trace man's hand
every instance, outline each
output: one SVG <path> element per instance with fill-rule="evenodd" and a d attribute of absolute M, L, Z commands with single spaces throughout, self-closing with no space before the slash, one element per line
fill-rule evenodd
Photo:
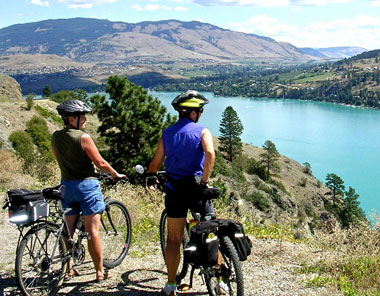
<path fill-rule="evenodd" d="M 151 176 L 147 177 L 147 184 L 148 188 L 154 191 L 158 190 L 157 189 L 157 186 L 159 183 L 157 176 Z"/>

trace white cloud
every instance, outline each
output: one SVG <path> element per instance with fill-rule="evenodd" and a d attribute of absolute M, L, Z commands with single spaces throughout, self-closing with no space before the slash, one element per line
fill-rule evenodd
<path fill-rule="evenodd" d="M 187 11 L 188 9 L 188 8 L 180 6 L 176 6 L 178 7 L 175 7 L 175 11 Z"/>
<path fill-rule="evenodd" d="M 239 31 L 247 33 L 253 33 L 258 35 L 269 36 L 267 37 L 273 36 L 277 36 L 286 35 L 290 32 L 294 32 L 298 29 L 296 27 L 283 23 L 281 23 L 275 19 L 265 15 L 259 15 L 252 17 L 247 21 L 243 23 L 232 23 L 231 26 L 235 28 Z"/>
<path fill-rule="evenodd" d="M 57 1 L 66 5 L 70 8 L 91 8 L 94 6 L 100 5 L 108 3 L 113 3 L 117 1 L 118 0 L 59 0 Z"/>
<path fill-rule="evenodd" d="M 371 2 L 370 6 L 375 7 L 379 7 L 380 5 L 380 0 L 375 0 L 377 1 L 371 1 Z"/>
<path fill-rule="evenodd" d="M 321 6 L 329 4 L 338 3 L 347 3 L 351 1 L 352 0 L 289 0 L 290 4 L 290 5 L 299 6 Z"/>
<path fill-rule="evenodd" d="M 148 4 L 144 6 L 138 5 L 140 4 L 134 4 L 136 5 L 132 5 L 131 8 L 138 11 L 151 11 L 164 10 L 169 11 L 167 10 L 172 10 L 172 8 L 167 6 L 163 6 L 158 4 Z"/>
<path fill-rule="evenodd" d="M 200 5 L 207 6 L 253 6 L 274 7 L 278 7 L 299 6 L 319 6 L 336 3 L 347 3 L 352 0 L 193 0 L 192 2 Z"/>
<path fill-rule="evenodd" d="M 374 17 L 363 15 L 358 16 L 353 19 L 337 19 L 333 21 L 315 22 L 302 27 L 298 27 L 285 23 L 264 15 L 257 15 L 242 23 L 230 23 L 231 29 L 247 33 L 251 33 L 272 38 L 278 41 L 288 42 L 298 47 L 324 47 L 347 46 L 356 46 L 363 47 L 367 49 L 376 49 L 380 48 L 380 36 L 378 33 L 380 30 L 380 17 Z"/>
<path fill-rule="evenodd" d="M 168 0 L 171 2 L 183 4 L 187 3 L 191 3 L 194 1 L 192 0 Z"/>
<path fill-rule="evenodd" d="M 48 1 L 36 0 L 31 0 L 31 2 L 29 3 L 40 6 L 45 6 L 45 7 L 49 6 L 49 2 Z"/>

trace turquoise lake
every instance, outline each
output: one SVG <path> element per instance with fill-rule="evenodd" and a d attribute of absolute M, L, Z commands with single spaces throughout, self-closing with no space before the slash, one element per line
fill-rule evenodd
<path fill-rule="evenodd" d="M 380 194 L 377 187 L 380 174 L 380 111 L 371 109 L 350 107 L 327 103 L 293 100 L 287 100 L 260 98 L 216 97 L 211 93 L 203 93 L 210 100 L 199 123 L 208 127 L 215 137 L 219 135 L 219 126 L 222 114 L 227 106 L 233 106 L 245 128 L 241 137 L 243 142 L 261 147 L 266 140 L 274 141 L 279 152 L 301 163 L 307 162 L 311 164 L 314 175 L 324 183 L 327 173 L 335 173 L 344 180 L 346 188 L 353 187 L 360 196 L 361 206 L 368 216 L 374 210 L 380 213 Z M 150 92 L 152 96 L 159 98 L 172 114 L 176 114 L 170 103 L 178 93 L 170 92 Z"/>

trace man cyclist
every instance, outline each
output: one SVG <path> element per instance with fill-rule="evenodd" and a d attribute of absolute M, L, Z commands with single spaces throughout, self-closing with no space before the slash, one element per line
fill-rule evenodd
<path fill-rule="evenodd" d="M 87 121 L 86 114 L 92 112 L 91 108 L 80 100 L 72 100 L 64 102 L 57 107 L 57 111 L 61 115 L 65 125 L 64 129 L 54 132 L 52 139 L 52 150 L 60 168 L 61 174 L 61 182 L 67 187 L 62 205 L 64 209 L 69 208 L 73 209 L 67 213 L 67 221 L 71 236 L 73 236 L 79 212 L 83 211 L 85 231 L 89 233 L 88 246 L 96 271 L 96 281 L 99 282 L 107 278 L 108 274 L 103 268 L 103 263 L 102 246 L 99 233 L 101 213 L 105 208 L 101 191 L 94 164 L 101 170 L 110 174 L 115 178 L 121 178 L 126 176 L 119 173 L 106 161 L 101 156 L 94 142 L 90 136 L 82 131 L 85 127 Z M 72 270 L 70 261 L 69 275 L 73 276 L 79 273 L 73 269 Z"/>
<path fill-rule="evenodd" d="M 207 186 L 214 165 L 215 157 L 215 152 L 211 132 L 206 128 L 197 124 L 202 114 L 204 105 L 208 104 L 208 100 L 202 95 L 196 91 L 189 90 L 177 96 L 172 102 L 172 105 L 179 114 L 179 120 L 173 125 L 165 130 L 162 137 L 159 141 L 155 155 L 149 167 L 149 173 L 156 173 L 160 168 L 165 160 L 167 176 L 167 190 L 165 200 L 165 206 L 167 211 L 169 232 L 168 233 L 168 240 L 165 255 L 168 274 L 168 281 L 162 291 L 164 295 L 176 296 L 176 275 L 180 260 L 180 247 L 182 242 L 188 209 L 200 212 L 202 202 L 197 200 L 192 189 L 197 186 Z M 206 214 L 213 214 L 214 210 L 211 200 L 206 205 Z M 200 180 L 200 184 L 196 184 L 195 176 L 199 176 Z"/>

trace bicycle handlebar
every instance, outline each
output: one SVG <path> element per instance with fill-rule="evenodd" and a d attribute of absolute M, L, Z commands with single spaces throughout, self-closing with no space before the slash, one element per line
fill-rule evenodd
<path fill-rule="evenodd" d="M 199 192 L 194 193 L 199 194 L 200 198 L 198 199 L 203 200 L 210 200 L 219 198 L 221 194 L 221 190 L 215 187 L 211 187 L 199 185 Z M 158 171 L 155 173 L 147 173 L 141 165 L 136 165 L 135 168 L 136 172 L 142 175 L 147 179 L 152 178 L 157 178 L 155 177 L 166 175 L 166 171 Z M 147 181 L 145 185 L 149 184 L 148 183 Z"/>
<path fill-rule="evenodd" d="M 166 171 L 158 171 L 155 173 L 149 173 L 145 171 L 144 167 L 138 164 L 138 165 L 135 166 L 135 169 L 138 174 L 143 175 L 146 177 L 150 177 L 154 176 L 165 175 L 166 173 Z"/>
<path fill-rule="evenodd" d="M 127 181 L 125 177 L 121 178 L 114 178 L 111 174 L 105 173 L 100 173 L 98 177 L 98 180 L 102 182 L 107 182 L 112 184 L 116 184 L 118 182 L 126 183 Z"/>

